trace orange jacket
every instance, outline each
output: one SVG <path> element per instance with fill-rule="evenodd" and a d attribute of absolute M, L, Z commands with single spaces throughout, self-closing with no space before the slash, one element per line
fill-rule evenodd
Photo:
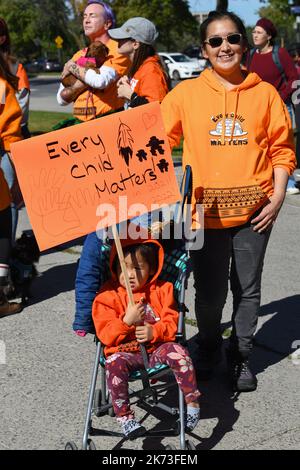
<path fill-rule="evenodd" d="M 0 131 L 1 147 L 6 151 L 10 151 L 10 144 L 18 141 L 22 139 L 21 134 L 21 127 L 20 127 L 22 116 L 22 112 L 15 95 L 15 91 L 11 85 L 4 79 L 0 78 Z"/>
<path fill-rule="evenodd" d="M 83 121 L 88 121 L 94 118 L 95 115 L 98 116 L 119 108 L 123 107 L 124 101 L 117 97 L 116 81 L 103 90 L 99 90 L 93 89 L 91 94 L 89 89 L 80 94 L 74 103 L 74 108 L 73 112 L 74 116 Z M 114 68 L 120 77 L 125 74 L 129 65 L 129 62 L 127 58 L 117 53 L 118 43 L 110 39 L 106 45 L 109 49 L 109 56 L 104 65 Z M 85 56 L 86 49 L 77 52 L 72 59 L 75 62 L 81 57 Z"/>
<path fill-rule="evenodd" d="M 119 351 L 127 352 L 138 351 L 139 347 L 135 337 L 135 326 L 129 326 L 122 321 L 128 304 L 128 296 L 125 288 L 120 285 L 114 273 L 112 279 L 104 284 L 95 299 L 93 305 L 92 314 L 97 336 L 105 346 L 105 355 L 107 356 Z M 134 299 L 137 303 L 143 297 L 148 304 L 150 304 L 156 315 L 160 320 L 153 325 L 153 338 L 147 345 L 147 351 L 151 352 L 162 342 L 174 341 L 177 329 L 178 313 L 175 307 L 175 302 L 173 294 L 173 285 L 169 282 L 157 280 L 163 265 L 164 254 L 163 249 L 158 240 L 143 240 L 143 243 L 153 243 L 159 246 L 158 268 L 156 273 L 140 291 L 133 293 Z M 113 245 L 110 261 L 111 267 L 116 256 L 116 249 Z M 126 240 L 122 245 L 141 243 L 141 241 Z"/>
<path fill-rule="evenodd" d="M 233 90 L 228 91 L 217 79 L 211 69 L 206 69 L 198 78 L 182 82 L 171 91 L 162 102 L 161 107 L 166 130 L 171 147 L 179 144 L 184 135 L 183 166 L 191 164 L 193 176 L 193 203 L 203 204 L 205 227 L 219 229 L 241 225 L 247 221 L 251 216 L 273 193 L 273 170 L 277 167 L 284 168 L 290 175 L 296 165 L 291 124 L 287 109 L 274 87 L 263 81 L 254 73 L 249 73 L 243 82 Z M 196 221 L 195 206 L 192 220 Z"/>
<path fill-rule="evenodd" d="M 132 79 L 130 84 L 132 89 L 137 95 L 145 97 L 148 101 L 148 102 L 157 101 L 161 102 L 168 92 L 168 87 L 165 76 L 159 62 L 160 62 L 159 56 L 154 56 L 146 59 L 143 63 L 139 68 Z"/>

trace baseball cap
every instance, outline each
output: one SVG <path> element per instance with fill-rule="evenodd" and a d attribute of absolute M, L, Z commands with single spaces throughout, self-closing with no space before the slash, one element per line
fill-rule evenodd
<path fill-rule="evenodd" d="M 158 36 L 158 33 L 155 26 L 152 22 L 145 18 L 141 17 L 135 17 L 126 21 L 121 27 L 108 30 L 108 33 L 111 38 L 116 40 L 123 39 L 131 38 L 144 44 L 153 45 L 155 41 Z"/>

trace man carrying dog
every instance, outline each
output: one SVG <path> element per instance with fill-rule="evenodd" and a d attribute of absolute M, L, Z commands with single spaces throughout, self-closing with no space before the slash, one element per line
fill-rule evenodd
<path fill-rule="evenodd" d="M 109 48 L 109 57 L 101 68 L 99 74 L 92 70 L 87 70 L 83 67 L 78 66 L 76 62 L 79 58 L 85 56 L 87 49 L 84 49 L 76 53 L 71 60 L 66 63 L 62 75 L 62 79 L 70 72 L 78 79 L 73 87 L 74 93 L 70 95 L 66 101 L 62 98 L 61 93 L 64 88 L 61 84 L 57 94 L 57 100 L 60 105 L 65 105 L 74 102 L 73 115 L 80 121 L 87 121 L 123 107 L 123 100 L 119 99 L 117 95 L 116 84 L 117 79 L 126 73 L 129 64 L 128 59 L 122 56 L 117 53 L 117 42 L 110 39 L 108 32 L 109 28 L 114 27 L 115 20 L 113 12 L 109 6 L 103 2 L 95 0 L 89 0 L 85 9 L 83 19 L 83 27 L 85 35 L 89 38 L 90 42 L 98 40 L 104 43 Z"/>

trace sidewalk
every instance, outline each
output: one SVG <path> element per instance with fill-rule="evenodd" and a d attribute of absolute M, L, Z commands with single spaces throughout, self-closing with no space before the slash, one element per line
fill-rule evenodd
<path fill-rule="evenodd" d="M 41 257 L 38 269 L 41 274 L 34 283 L 32 302 L 21 314 L 1 319 L 0 347 L 6 346 L 6 363 L 0 365 L 0 381 L 1 391 L 0 412 L 2 423 L 0 430 L 0 449 L 63 449 L 67 440 L 74 440 L 80 448 L 85 415 L 90 377 L 95 349 L 92 337 L 80 338 L 73 334 L 71 327 L 74 309 L 74 281 L 77 262 L 82 246 L 76 245 L 62 251 L 54 251 Z M 300 229 L 300 195 L 288 196 L 275 226 L 267 252 L 263 280 L 262 306 L 253 358 L 253 367 L 258 376 L 259 385 L 257 392 L 241 395 L 234 399 L 228 386 L 224 360 L 219 366 L 215 378 L 210 382 L 198 384 L 203 393 L 201 420 L 194 433 L 189 437 L 199 449 L 300 449 L 300 435 L 299 412 L 300 365 L 294 365 L 288 356 L 292 351 L 292 343 L 296 340 L 300 341 L 300 297 L 299 286 L 300 272 L 299 251 Z M 179 449 L 179 438 L 147 439 L 125 443 L 124 448 L 163 449 L 166 444 L 173 444 Z M 118 446 L 118 439 L 94 437 L 97 449 L 112 449 Z M 144 423 L 147 428 L 154 427 L 161 418 L 165 424 L 173 421 L 162 412 L 155 412 L 155 417 L 148 416 Z M 186 297 L 190 311 L 188 317 L 193 318 L 193 289 L 191 278 Z M 30 227 L 25 210 L 20 215 L 19 232 Z M 101 419 L 102 426 L 111 429 L 116 429 L 116 422 L 108 416 Z M 230 295 L 224 313 L 223 322 L 225 327 L 230 318 L 231 304 Z M 169 403 L 176 402 L 176 393 L 170 393 L 163 399 Z M 188 325 L 188 338 L 193 337 L 197 331 L 195 327 Z M 144 410 L 137 410 L 138 418 L 145 415 Z"/>

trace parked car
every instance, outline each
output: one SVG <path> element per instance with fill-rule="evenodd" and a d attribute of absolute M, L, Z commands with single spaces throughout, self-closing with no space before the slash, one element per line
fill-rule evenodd
<path fill-rule="evenodd" d="M 43 71 L 43 67 L 44 59 L 35 59 L 30 62 L 24 64 L 24 66 L 27 72 L 30 73 L 38 73 L 42 71 Z"/>
<path fill-rule="evenodd" d="M 43 67 L 43 71 L 56 72 L 60 72 L 62 71 L 62 67 L 60 63 L 57 60 L 53 59 L 46 59 L 44 62 Z"/>
<path fill-rule="evenodd" d="M 200 65 L 201 70 L 204 70 L 207 65 L 207 62 L 205 58 L 204 59 L 202 55 L 201 48 L 198 46 L 189 46 L 182 52 L 186 55 L 192 59 L 196 61 L 198 61 L 199 67 Z"/>
<path fill-rule="evenodd" d="M 193 60 L 184 54 L 177 52 L 162 52 L 158 55 L 164 60 L 164 62 L 168 68 L 169 74 L 172 80 L 178 80 L 186 78 L 190 78 L 198 76 L 200 74 L 201 70 L 197 62 Z"/>
<path fill-rule="evenodd" d="M 25 64 L 25 68 L 28 73 L 50 72 L 60 72 L 62 71 L 62 67 L 60 63 L 55 59 L 50 59 L 38 58 L 29 63 Z"/>

